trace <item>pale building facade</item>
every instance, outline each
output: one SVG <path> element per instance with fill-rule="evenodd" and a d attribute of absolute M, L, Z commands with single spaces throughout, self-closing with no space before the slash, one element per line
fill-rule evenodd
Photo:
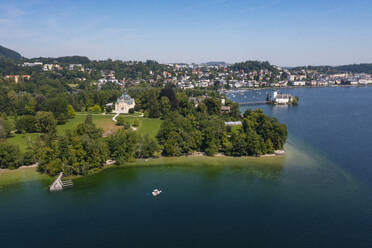
<path fill-rule="evenodd" d="M 280 94 L 276 91 L 274 91 L 272 97 L 273 102 L 276 104 L 288 104 L 292 102 L 292 100 L 293 96 L 289 94 Z"/>
<path fill-rule="evenodd" d="M 135 107 L 135 103 L 134 99 L 130 97 L 130 96 L 125 93 L 119 98 L 118 98 L 116 103 L 115 104 L 115 110 L 112 112 L 120 114 L 126 114 L 128 113 L 130 109 Z"/>

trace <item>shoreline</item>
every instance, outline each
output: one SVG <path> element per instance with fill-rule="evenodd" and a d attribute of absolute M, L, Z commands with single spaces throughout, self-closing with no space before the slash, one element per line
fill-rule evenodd
<path fill-rule="evenodd" d="M 38 166 L 38 163 L 34 163 L 36 164 L 28 165 L 24 165 L 19 167 L 15 169 L 0 169 L 0 174 L 3 173 L 11 172 L 15 171 L 28 169 L 35 168 Z"/>
<path fill-rule="evenodd" d="M 193 154 L 176 157 L 166 157 L 162 156 L 153 158 L 141 159 L 131 162 L 127 162 L 120 165 L 115 164 L 111 161 L 101 168 L 90 171 L 88 175 L 80 175 L 68 176 L 65 178 L 74 179 L 82 178 L 100 173 L 108 169 L 123 168 L 149 167 L 160 166 L 170 166 L 174 165 L 195 166 L 241 166 L 278 166 L 281 162 L 285 155 L 268 154 L 259 156 L 244 156 L 238 157 L 226 156 L 222 154 L 218 154 L 212 157 L 201 153 L 193 153 Z M 46 179 L 46 180 L 53 181 L 55 177 L 52 177 L 46 174 L 43 174 L 37 171 L 37 163 L 29 166 L 22 166 L 14 170 L 6 169 L 0 169 L 0 187 L 22 183 L 30 181 Z"/>
<path fill-rule="evenodd" d="M 173 157 L 168 157 L 162 156 L 153 158 L 139 159 L 135 161 L 117 165 L 113 163 L 108 164 L 101 168 L 94 170 L 90 171 L 88 175 L 82 175 L 66 176 L 66 178 L 71 179 L 78 179 L 87 177 L 95 175 L 110 169 L 119 169 L 153 167 L 159 167 L 164 166 L 168 167 L 177 166 L 193 167 L 204 166 L 219 166 L 232 167 L 237 166 L 241 167 L 258 166 L 258 167 L 273 166 L 275 167 L 283 165 L 285 154 L 283 155 L 270 154 L 258 156 L 246 156 L 236 157 L 221 155 L 220 156 L 216 155 L 212 157 L 197 153 L 188 155 Z"/>
<path fill-rule="evenodd" d="M 245 87 L 230 89 L 227 90 L 227 89 L 222 90 L 222 92 L 244 91 L 256 91 L 263 90 L 268 89 L 266 90 L 275 89 L 292 89 L 303 88 L 307 89 L 312 88 L 330 88 L 349 87 L 361 88 L 368 87 L 372 87 L 372 85 L 333 85 L 331 86 L 277 86 L 261 87 L 255 88 L 257 87 Z"/>

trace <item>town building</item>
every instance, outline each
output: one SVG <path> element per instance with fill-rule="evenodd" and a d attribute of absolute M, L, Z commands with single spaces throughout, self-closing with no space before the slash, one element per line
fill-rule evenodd
<path fill-rule="evenodd" d="M 24 80 L 28 80 L 32 77 L 29 75 L 7 75 L 6 74 L 5 79 L 13 81 L 16 83 L 18 83 L 20 79 Z"/>
<path fill-rule="evenodd" d="M 43 67 L 43 71 L 48 71 L 57 70 L 61 70 L 63 69 L 62 66 L 61 66 L 57 64 L 44 64 Z"/>
<path fill-rule="evenodd" d="M 306 84 L 306 82 L 304 81 L 295 81 L 291 84 L 293 84 L 293 86 L 305 86 Z"/>
<path fill-rule="evenodd" d="M 229 114 L 230 112 L 230 106 L 221 106 L 221 114 Z"/>
<path fill-rule="evenodd" d="M 224 123 L 226 124 L 224 125 L 229 126 L 241 126 L 242 124 L 242 122 L 240 121 L 229 121 Z"/>
<path fill-rule="evenodd" d="M 41 62 L 24 62 L 23 65 L 24 66 L 30 67 L 37 66 L 41 66 L 44 64 Z"/>

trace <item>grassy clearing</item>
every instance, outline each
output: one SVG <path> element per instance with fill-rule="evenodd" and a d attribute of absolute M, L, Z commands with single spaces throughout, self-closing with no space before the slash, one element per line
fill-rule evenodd
<path fill-rule="evenodd" d="M 92 116 L 93 123 L 94 123 L 99 127 L 101 128 L 106 132 L 110 130 L 117 131 L 115 130 L 119 129 L 112 120 L 113 115 L 109 114 L 110 115 L 94 114 Z M 79 124 L 84 122 L 88 114 L 78 113 L 75 117 L 75 118 L 69 120 L 63 125 L 58 125 L 57 128 L 57 135 L 63 135 L 67 132 L 66 131 L 75 129 Z"/>
<path fill-rule="evenodd" d="M 86 117 L 86 115 L 76 115 L 73 119 L 69 119 L 65 124 L 61 125 L 57 125 L 56 129 L 57 133 L 57 135 L 63 135 L 65 134 L 67 130 L 71 130 L 75 128 L 76 128 L 77 125 L 85 121 Z"/>
<path fill-rule="evenodd" d="M 118 130 L 122 128 L 122 127 L 116 125 L 114 121 L 112 119 L 113 116 L 111 115 L 106 115 L 104 116 L 93 116 L 93 121 L 96 126 L 103 129 L 103 136 L 105 137 L 111 135 L 117 131 Z"/>
<path fill-rule="evenodd" d="M 14 145 L 19 146 L 19 148 L 22 153 L 26 151 L 27 148 L 30 141 L 34 141 L 39 135 L 38 133 L 34 133 L 20 134 L 13 133 L 12 136 L 7 139 L 7 142 Z"/>
<path fill-rule="evenodd" d="M 139 134 L 144 135 L 149 135 L 149 137 L 151 137 L 155 138 L 155 137 L 159 131 L 161 126 L 162 120 L 158 119 L 142 118 L 138 130 Z"/>

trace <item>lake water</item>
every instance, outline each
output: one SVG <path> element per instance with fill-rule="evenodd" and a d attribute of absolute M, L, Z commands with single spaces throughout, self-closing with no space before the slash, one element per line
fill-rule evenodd
<path fill-rule="evenodd" d="M 0 189 L 0 247 L 44 247 L 52 245 L 56 247 L 372 247 L 372 130 L 372 88 L 350 88 L 285 89 L 281 90 L 300 97 L 300 104 L 294 107 L 264 105 L 259 107 L 288 125 L 290 135 L 286 146 L 287 154 L 280 165 L 255 167 L 250 165 L 237 167 L 228 164 L 224 166 L 175 166 L 109 169 L 96 175 L 75 180 L 75 188 L 51 194 L 46 190 L 47 182 L 35 181 Z M 250 91 L 246 92 L 229 92 L 229 97 L 235 101 L 265 100 L 266 91 Z M 151 197 L 149 193 L 156 186 L 165 192 L 156 198 Z"/>

